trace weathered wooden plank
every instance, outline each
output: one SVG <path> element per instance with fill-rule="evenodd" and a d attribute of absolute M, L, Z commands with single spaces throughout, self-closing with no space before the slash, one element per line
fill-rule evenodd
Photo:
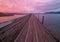
<path fill-rule="evenodd" d="M 22 35 L 20 35 L 17 37 L 17 39 L 14 40 L 14 42 L 60 42 L 53 37 L 43 25 L 39 21 L 34 15 L 31 15 L 31 17 L 30 18 L 26 25 L 25 25 L 25 27 L 22 27 L 26 29 L 24 31 L 22 31 Z M 27 31 L 27 34 L 24 32 Z M 24 35 L 24 34 L 26 34 Z M 25 36 L 27 36 L 25 37 Z M 28 24 L 28 25 L 27 24 Z M 27 30 L 28 30 L 28 31 Z"/>

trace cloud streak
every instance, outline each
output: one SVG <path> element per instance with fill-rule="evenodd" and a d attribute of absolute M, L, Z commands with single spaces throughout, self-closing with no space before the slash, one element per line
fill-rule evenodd
<path fill-rule="evenodd" d="M 58 9 L 60 9 L 60 0 L 0 0 L 0 12 L 44 12 L 53 10 Z"/>

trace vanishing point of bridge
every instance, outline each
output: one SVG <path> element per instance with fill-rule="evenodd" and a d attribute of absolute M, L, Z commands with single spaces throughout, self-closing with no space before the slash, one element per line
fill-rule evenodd
<path fill-rule="evenodd" d="M 14 22 L 10 24 L 1 28 L 0 29 L 0 42 L 59 42 L 50 32 L 46 29 L 34 15 L 30 14 L 30 15 L 25 16 L 21 18 L 16 19 L 13 21 Z"/>

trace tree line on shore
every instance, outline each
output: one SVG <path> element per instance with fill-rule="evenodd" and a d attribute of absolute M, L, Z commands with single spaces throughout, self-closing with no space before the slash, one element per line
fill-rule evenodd
<path fill-rule="evenodd" d="M 13 14 L 4 13 L 0 12 L 0 16 L 13 16 Z"/>

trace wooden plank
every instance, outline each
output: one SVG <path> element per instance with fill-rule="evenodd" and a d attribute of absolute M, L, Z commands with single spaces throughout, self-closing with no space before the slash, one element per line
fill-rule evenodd
<path fill-rule="evenodd" d="M 30 15 L 28 15 L 24 17 L 21 20 L 20 18 L 11 24 L 10 25 L 6 26 L 0 31 L 0 39 L 2 42 L 13 42 L 14 40 L 17 36 L 28 20 L 29 20 Z M 1 32 L 1 31 L 3 31 Z M 2 33 L 2 32 L 4 32 Z"/>
<path fill-rule="evenodd" d="M 26 29 L 23 31 L 22 35 L 19 35 L 17 38 L 17 39 L 14 40 L 14 42 L 60 42 L 55 39 L 48 31 L 46 28 L 44 28 L 44 26 L 42 24 L 40 24 L 40 22 L 38 20 L 34 15 L 31 15 L 31 17 L 30 18 L 26 25 L 25 25 L 25 27 L 22 27 Z M 25 34 L 25 31 L 27 31 L 27 34 Z M 26 37 L 24 37 L 26 35 Z M 28 24 L 28 25 L 27 25 Z M 28 30 L 28 31 L 27 30 Z M 25 35 L 24 34 L 25 34 Z"/>

